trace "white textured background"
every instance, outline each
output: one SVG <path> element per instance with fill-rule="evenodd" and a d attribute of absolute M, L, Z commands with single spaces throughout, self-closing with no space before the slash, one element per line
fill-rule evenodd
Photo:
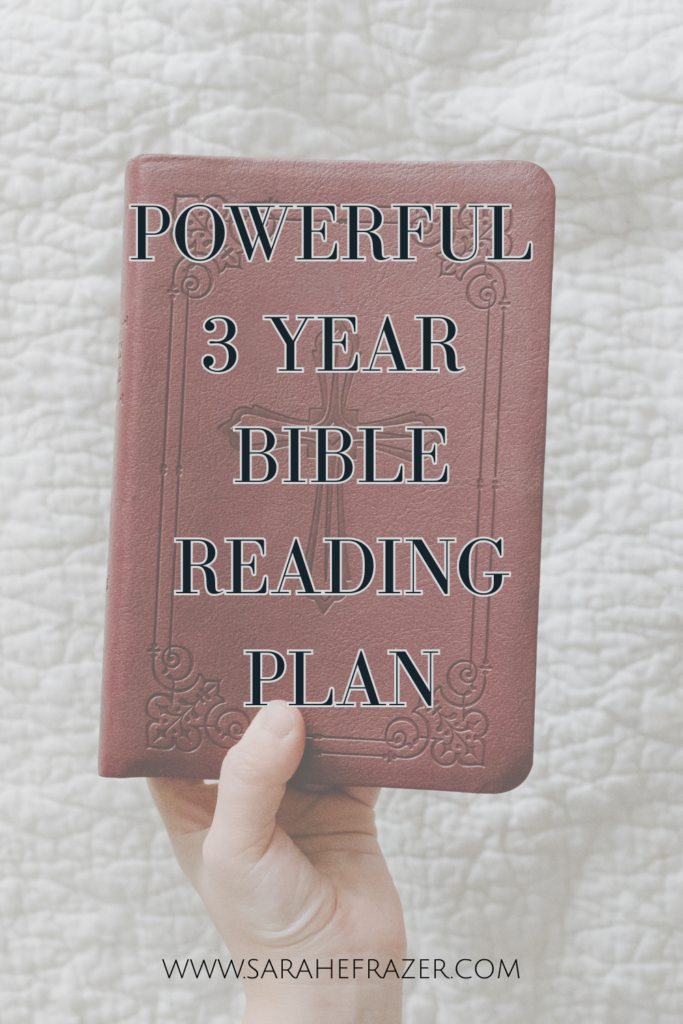
<path fill-rule="evenodd" d="M 95 764 L 118 320 L 123 171 L 127 159 L 141 152 L 384 159 L 527 159 L 543 164 L 556 182 L 558 199 L 535 768 L 521 789 L 498 797 L 386 792 L 380 807 L 381 837 L 404 903 L 413 956 L 518 958 L 522 980 L 424 981 L 407 986 L 405 1019 L 408 1024 L 678 1024 L 683 1016 L 681 605 L 683 534 L 682 172 L 683 49 L 681 0 L 13 0 L 0 0 L 0 124 L 2 300 L 1 562 L 3 653 L 0 756 L 4 777 L 0 807 L 0 1015 L 7 1024 L 210 1024 L 239 1020 L 242 996 L 233 982 L 166 981 L 160 957 L 220 956 L 221 945 L 176 865 L 141 781 L 98 780 Z"/>

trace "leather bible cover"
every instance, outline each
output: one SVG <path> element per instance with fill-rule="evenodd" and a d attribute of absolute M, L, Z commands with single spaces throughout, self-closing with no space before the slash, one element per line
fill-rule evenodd
<path fill-rule="evenodd" d="M 307 748 L 297 778 L 307 782 L 498 792 L 518 786 L 532 765 L 534 700 L 554 210 L 554 187 L 543 169 L 528 163 L 346 163 L 147 156 L 130 162 L 127 179 L 122 335 L 108 591 L 100 762 L 101 774 L 216 778 L 227 749 L 238 741 L 262 701 L 299 702 L 307 727 Z"/>

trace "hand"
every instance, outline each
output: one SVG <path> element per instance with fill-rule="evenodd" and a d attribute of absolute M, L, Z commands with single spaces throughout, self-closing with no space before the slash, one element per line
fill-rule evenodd
<path fill-rule="evenodd" d="M 373 808 L 380 791 L 358 787 L 331 788 L 287 785 L 303 755 L 306 731 L 300 711 L 276 700 L 262 709 L 237 745 L 225 757 L 218 786 L 192 780 L 149 779 L 149 785 L 170 836 L 178 862 L 198 892 L 234 960 L 256 958 L 261 972 L 270 958 L 279 976 L 244 982 L 248 1001 L 244 1024 L 295 1021 L 299 1024 L 356 1024 L 397 1024 L 401 1017 L 401 986 L 393 975 L 367 978 L 369 957 L 380 961 L 382 972 L 391 957 L 400 973 L 406 940 L 400 901 L 377 841 Z M 315 976 L 279 979 L 282 960 L 292 960 L 294 974 L 304 958 Z M 325 971 L 315 980 L 316 959 L 321 966 L 334 961 L 334 980 Z M 347 957 L 349 980 L 338 979 L 338 959 Z M 352 981 L 353 957 L 363 961 L 361 973 Z"/>

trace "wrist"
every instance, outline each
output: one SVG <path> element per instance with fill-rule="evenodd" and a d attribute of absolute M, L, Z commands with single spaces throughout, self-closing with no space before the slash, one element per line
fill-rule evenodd
<path fill-rule="evenodd" d="M 243 1024 L 319 1024 L 324 1021 L 328 1024 L 401 1024 L 402 1000 L 402 983 L 392 978 L 384 980 L 351 980 L 287 982 L 255 982 L 245 984 L 247 1003 Z"/>

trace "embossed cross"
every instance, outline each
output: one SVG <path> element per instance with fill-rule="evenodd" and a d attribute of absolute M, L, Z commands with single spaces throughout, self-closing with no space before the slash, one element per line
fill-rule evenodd
<path fill-rule="evenodd" d="M 255 404 L 234 409 L 229 420 L 219 425 L 218 429 L 227 436 L 232 446 L 238 448 L 239 442 L 234 426 L 268 427 L 277 437 L 276 450 L 286 448 L 291 440 L 285 426 L 303 426 L 311 430 L 324 426 L 345 428 L 352 436 L 352 444 L 346 454 L 355 462 L 364 449 L 365 435 L 359 428 L 359 410 L 348 407 L 348 401 L 355 374 L 319 374 L 317 376 L 321 394 L 321 406 L 309 408 L 307 417 L 292 415 Z M 323 563 L 321 567 L 322 578 L 327 582 L 329 575 L 328 549 L 321 551 L 321 537 L 347 536 L 344 501 L 344 485 L 332 482 L 316 484 L 313 508 L 305 551 L 307 563 L 313 572 L 317 556 Z M 432 425 L 434 421 L 431 415 L 410 410 L 384 419 L 363 418 L 362 426 L 384 428 L 376 440 L 376 450 L 405 463 L 410 463 L 412 453 L 409 438 L 399 428 L 409 425 Z M 344 595 L 310 595 L 324 615 L 334 602 L 342 600 Z M 316 368 L 322 365 L 322 334 L 318 333 L 313 351 Z M 358 337 L 349 339 L 349 359 L 350 363 L 359 349 Z M 313 438 L 302 433 L 302 445 L 308 455 L 314 443 Z M 348 557 L 344 552 L 343 581 L 346 586 L 350 581 Z"/>

